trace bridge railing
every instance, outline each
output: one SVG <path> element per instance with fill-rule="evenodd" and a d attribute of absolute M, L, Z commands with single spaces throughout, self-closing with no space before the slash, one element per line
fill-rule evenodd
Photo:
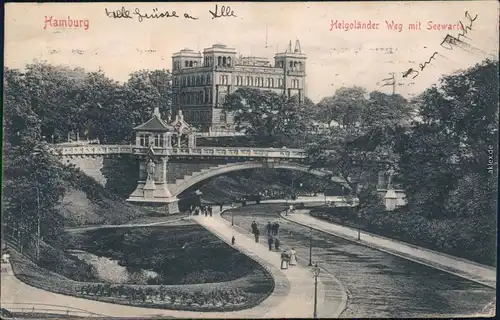
<path fill-rule="evenodd" d="M 153 148 L 156 155 L 171 155 L 212 156 L 219 156 L 223 157 L 232 156 L 238 157 L 273 158 L 281 158 L 302 159 L 306 157 L 306 152 L 302 149 L 289 149 L 283 148 L 279 149 L 271 148 L 251 148 L 244 147 L 240 148 L 228 147 L 230 148 L 220 147 L 195 147 L 193 148 Z M 149 152 L 149 148 L 145 147 L 138 147 L 131 145 L 89 145 L 87 146 L 57 146 L 53 149 L 55 153 L 61 156 L 95 155 L 126 154 L 145 155 Z"/>
<path fill-rule="evenodd" d="M 7 310 L 12 313 L 25 315 L 30 314 L 34 315 L 43 314 L 54 314 L 70 316 L 75 317 L 105 317 L 105 315 L 95 313 L 82 309 L 66 306 L 46 304 L 36 303 L 15 303 L 1 302 L 1 307 Z"/>
<path fill-rule="evenodd" d="M 287 158 L 302 159 L 306 157 L 305 151 L 301 149 L 283 149 L 261 148 L 235 148 L 213 147 L 197 147 L 193 148 L 182 148 L 160 149 L 155 149 L 155 153 L 159 155 L 180 155 L 203 156 L 212 156 L 216 157 L 219 156 L 223 157 L 232 156 L 236 157 L 275 158 Z M 134 148 L 134 154 L 148 154 L 148 149 L 146 148 Z"/>

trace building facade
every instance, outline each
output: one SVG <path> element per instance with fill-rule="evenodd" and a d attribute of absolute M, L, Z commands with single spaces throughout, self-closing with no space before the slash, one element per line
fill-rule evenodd
<path fill-rule="evenodd" d="M 172 96 L 173 111 L 183 110 L 185 121 L 205 131 L 233 130 L 232 116 L 222 111 L 222 107 L 226 95 L 242 87 L 247 87 L 272 91 L 290 96 L 298 95 L 301 102 L 306 96 L 306 55 L 301 52 L 300 44 L 297 40 L 293 51 L 291 42 L 285 52 L 275 54 L 273 64 L 266 58 L 237 56 L 237 51 L 222 44 L 216 44 L 209 48 L 204 49 L 203 54 L 189 49 L 183 49 L 172 56 Z"/>

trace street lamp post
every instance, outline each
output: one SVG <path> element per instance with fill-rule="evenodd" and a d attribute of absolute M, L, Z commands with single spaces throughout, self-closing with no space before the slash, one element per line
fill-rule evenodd
<path fill-rule="evenodd" d="M 310 227 L 310 243 L 309 258 L 309 262 L 308 266 L 312 266 L 312 227 Z"/>
<path fill-rule="evenodd" d="M 314 276 L 315 280 L 314 285 L 314 307 L 313 318 L 316 319 L 317 317 L 317 288 L 318 278 L 320 273 L 320 269 L 316 262 L 314 269 Z"/>
<path fill-rule="evenodd" d="M 39 261 L 40 255 L 40 244 L 41 230 L 41 226 L 40 207 L 40 203 L 39 190 L 38 186 L 36 186 L 37 196 L 37 261 Z"/>
<path fill-rule="evenodd" d="M 360 239 L 360 228 L 361 218 L 361 214 L 359 210 L 359 207 L 358 209 L 357 219 L 358 221 L 358 242 Z"/>

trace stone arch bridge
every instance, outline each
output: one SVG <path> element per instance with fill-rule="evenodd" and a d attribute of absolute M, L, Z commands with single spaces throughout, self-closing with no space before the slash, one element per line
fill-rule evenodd
<path fill-rule="evenodd" d="M 63 163 L 74 165 L 103 185 L 106 183 L 106 178 L 103 174 L 106 164 L 106 159 L 130 156 L 137 159 L 139 172 L 136 189 L 127 200 L 133 202 L 164 204 L 169 212 L 175 212 L 177 208 L 178 196 L 184 191 L 196 184 L 216 176 L 235 171 L 259 168 L 271 168 L 293 170 L 310 173 L 319 177 L 329 176 L 330 172 L 318 170 L 310 170 L 304 163 L 307 154 L 301 149 L 252 148 L 248 147 L 235 148 L 217 147 L 167 148 L 144 147 L 133 145 L 57 145 L 52 147 L 55 153 Z M 148 159 L 154 159 L 155 165 L 152 181 L 148 181 L 147 172 Z M 342 179 L 333 176 L 332 180 L 349 188 Z M 135 174 L 130 173 L 132 180 Z"/>

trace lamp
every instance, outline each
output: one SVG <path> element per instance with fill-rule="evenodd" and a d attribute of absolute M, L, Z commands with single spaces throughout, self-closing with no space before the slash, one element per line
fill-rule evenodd
<path fill-rule="evenodd" d="M 320 272 L 320 269 L 316 263 L 313 269 L 314 276 L 315 280 L 314 285 L 315 283 L 314 290 L 314 307 L 313 318 L 317 319 L 317 280 L 319 276 Z"/>

